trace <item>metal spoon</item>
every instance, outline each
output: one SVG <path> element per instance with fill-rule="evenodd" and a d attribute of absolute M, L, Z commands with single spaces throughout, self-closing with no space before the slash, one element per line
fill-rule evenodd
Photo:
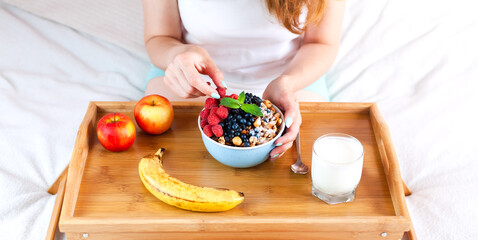
<path fill-rule="evenodd" d="M 302 163 L 301 159 L 300 142 L 300 132 L 299 132 L 295 140 L 296 147 L 297 151 L 297 160 L 291 167 L 292 172 L 296 173 L 297 174 L 305 174 L 307 173 L 309 168 L 308 167 L 306 164 Z"/>

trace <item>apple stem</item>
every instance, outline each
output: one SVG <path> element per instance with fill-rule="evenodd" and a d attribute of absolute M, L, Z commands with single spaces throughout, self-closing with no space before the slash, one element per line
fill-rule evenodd
<path fill-rule="evenodd" d="M 152 104 L 152 106 L 155 106 L 155 101 L 153 99 Z"/>

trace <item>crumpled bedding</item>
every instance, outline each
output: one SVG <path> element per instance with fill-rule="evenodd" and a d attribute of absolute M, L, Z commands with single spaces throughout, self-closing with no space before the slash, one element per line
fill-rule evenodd
<path fill-rule="evenodd" d="M 478 121 L 477 107 L 478 99 L 478 47 L 478 15 L 474 14 L 476 3 L 467 0 L 451 2 L 426 0 L 420 1 L 364 0 L 348 2 L 343 34 L 343 42 L 336 61 L 327 78 L 332 101 L 377 102 L 389 126 L 400 163 L 402 176 L 414 194 L 406 198 L 409 210 L 419 239 L 475 239 L 478 234 L 478 155 L 477 151 Z M 47 190 L 69 162 L 77 131 L 89 101 L 113 101 L 136 100 L 143 96 L 144 78 L 149 68 L 148 61 L 109 43 L 0 3 L 0 225 L 1 239 L 44 239 L 56 196 L 48 195 Z M 65 238 L 60 234 L 57 239 Z"/>

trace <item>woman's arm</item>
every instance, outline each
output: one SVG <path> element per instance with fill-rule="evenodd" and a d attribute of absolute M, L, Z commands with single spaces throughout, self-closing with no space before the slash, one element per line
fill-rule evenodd
<path fill-rule="evenodd" d="M 168 65 L 178 53 L 182 51 L 185 46 L 181 41 L 182 36 L 181 31 L 181 22 L 177 5 L 177 1 L 171 1 L 143 0 L 144 22 L 144 37 L 146 49 L 150 57 L 150 59 L 155 66 L 161 69 L 166 69 Z"/>
<path fill-rule="evenodd" d="M 177 2 L 177 0 L 143 0 L 144 24 L 144 36 L 146 48 L 151 61 L 156 67 L 165 70 L 165 74 L 164 81 L 169 88 L 178 95 L 185 98 L 196 97 L 206 95 L 219 96 L 216 90 L 205 82 L 200 76 L 200 74 L 205 74 L 210 76 L 216 86 L 222 87 L 223 76 L 210 57 L 206 50 L 198 46 L 186 44 L 182 43 L 181 22 Z"/>
<path fill-rule="evenodd" d="M 287 84 L 294 92 L 304 88 L 318 79 L 330 69 L 336 57 L 340 43 L 342 24 L 345 8 L 345 1 L 329 0 L 323 18 L 317 25 L 308 26 L 304 37 L 302 45 L 295 56 L 282 74 L 282 78 L 287 82 Z"/>
<path fill-rule="evenodd" d="M 309 85 L 318 79 L 329 70 L 333 63 L 337 54 L 340 41 L 341 29 L 345 6 L 345 1 L 337 0 L 329 0 L 322 20 L 316 25 L 308 25 L 303 41 L 302 45 L 281 76 L 271 82 L 264 92 L 263 98 L 270 100 L 286 112 L 284 114 L 286 121 L 287 132 L 275 142 L 276 146 L 270 154 L 271 160 L 279 158 L 285 151 L 291 147 L 298 133 L 302 121 L 300 113 L 299 105 L 294 95 L 296 91 L 300 90 Z"/>

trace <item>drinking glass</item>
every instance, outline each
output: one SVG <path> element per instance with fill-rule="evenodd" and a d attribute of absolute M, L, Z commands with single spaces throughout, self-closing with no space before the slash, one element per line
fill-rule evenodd
<path fill-rule="evenodd" d="M 347 202 L 352 202 L 355 198 L 355 190 L 361 179 L 363 165 L 364 149 L 359 140 L 349 135 L 341 133 L 329 133 L 318 138 L 314 143 L 313 147 L 311 172 L 312 180 L 312 194 L 325 202 L 329 204 L 335 204 Z"/>

